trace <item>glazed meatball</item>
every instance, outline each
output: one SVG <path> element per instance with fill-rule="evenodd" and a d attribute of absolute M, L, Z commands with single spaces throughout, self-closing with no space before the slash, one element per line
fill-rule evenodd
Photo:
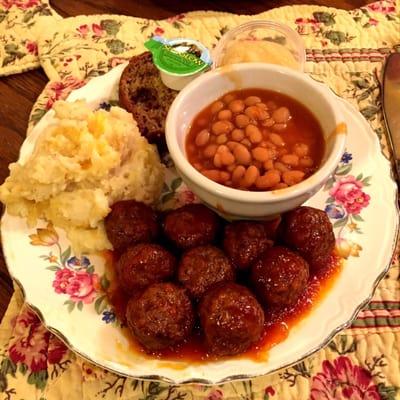
<path fill-rule="evenodd" d="M 264 313 L 258 301 L 246 287 L 233 283 L 226 283 L 216 286 L 206 293 L 202 299 L 199 309 L 200 320 L 204 335 L 206 344 L 211 354 L 219 356 L 227 356 L 242 353 L 259 340 L 263 331 L 264 321 Z"/>
<path fill-rule="evenodd" d="M 225 229 L 223 246 L 226 253 L 230 258 L 235 266 L 240 269 L 248 269 L 264 251 L 272 245 L 272 241 L 268 239 L 266 228 L 262 222 L 238 221 L 227 225 Z"/>
<path fill-rule="evenodd" d="M 126 317 L 128 326 L 134 336 L 147 352 L 152 352 L 161 350 L 179 343 L 189 337 L 193 328 L 194 322 L 194 314 L 191 302 L 184 289 L 172 283 L 157 283 L 147 287 L 139 296 L 134 297 L 129 300 L 126 312 Z"/>
<path fill-rule="evenodd" d="M 116 266 L 117 274 L 121 287 L 129 294 L 146 287 L 151 284 L 164 281 L 173 276 L 176 264 L 176 259 L 171 253 L 161 246 L 157 244 L 143 243 L 128 247 L 121 256 L 117 262 Z"/>
<path fill-rule="evenodd" d="M 118 202 L 111 206 L 111 211 L 105 219 L 105 227 L 108 239 L 113 246 L 114 250 L 122 250 L 131 244 L 135 244 L 141 242 L 149 242 L 157 236 L 159 230 L 156 213 L 148 206 L 143 203 L 137 202 L 133 200 L 127 200 Z"/>
<path fill-rule="evenodd" d="M 220 282 L 224 282 L 233 281 L 235 277 L 233 266 L 222 250 L 210 245 L 205 245 L 187 250 L 183 255 L 180 261 L 178 269 L 178 280 L 187 290 L 194 299 L 200 299 L 206 291 L 210 289 L 214 285 Z"/>
<path fill-rule="evenodd" d="M 327 264 L 334 248 L 335 243 L 335 239 L 331 222 L 325 212 L 321 210 L 309 207 L 303 206 L 284 214 L 280 228 L 280 234 L 282 241 L 292 248 L 300 253 L 308 262 L 312 271 L 316 272 Z"/>
<path fill-rule="evenodd" d="M 219 218 L 215 213 L 205 206 L 201 204 L 188 204 L 178 209 L 170 211 L 165 217 L 163 227 L 165 235 L 173 244 L 182 249 L 187 249 L 193 247 L 210 243 L 214 240 L 219 224 Z"/>
<path fill-rule="evenodd" d="M 277 246 L 268 249 L 254 265 L 251 270 L 251 281 L 260 300 L 267 306 L 279 308 L 294 304 L 306 287 L 309 276 L 309 268 L 307 262 L 298 254 L 284 247 Z"/>

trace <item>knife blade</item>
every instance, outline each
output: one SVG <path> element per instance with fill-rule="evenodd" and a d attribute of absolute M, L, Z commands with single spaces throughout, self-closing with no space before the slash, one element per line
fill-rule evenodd
<path fill-rule="evenodd" d="M 384 117 L 387 129 L 389 145 L 392 152 L 396 178 L 398 185 L 400 185 L 400 53 L 392 53 L 387 59 L 384 67 L 383 78 L 383 82 L 382 101 Z"/>

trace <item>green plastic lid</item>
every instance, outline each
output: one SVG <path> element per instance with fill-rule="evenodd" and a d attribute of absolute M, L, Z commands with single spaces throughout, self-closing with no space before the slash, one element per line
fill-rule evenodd
<path fill-rule="evenodd" d="M 199 42 L 191 39 L 186 39 L 182 38 L 169 40 L 158 36 L 155 36 L 143 44 L 153 54 L 153 61 L 157 68 L 170 74 L 179 75 L 190 75 L 201 71 L 207 68 L 211 65 L 211 60 L 209 52 L 207 48 Z"/>

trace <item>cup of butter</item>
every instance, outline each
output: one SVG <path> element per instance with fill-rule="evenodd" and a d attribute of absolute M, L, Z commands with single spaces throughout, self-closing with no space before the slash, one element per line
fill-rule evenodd
<path fill-rule="evenodd" d="M 158 36 L 154 36 L 143 45 L 152 53 L 154 63 L 160 72 L 161 79 L 166 86 L 175 90 L 180 90 L 199 75 L 211 67 L 212 62 L 209 51 L 205 46 L 196 40 L 183 38 L 168 39 Z"/>
<path fill-rule="evenodd" d="M 240 25 L 225 33 L 220 39 L 212 53 L 213 63 L 213 68 L 217 68 L 226 65 L 251 62 L 262 62 L 280 65 L 301 71 L 304 71 L 305 58 L 306 54 L 302 39 L 299 34 L 286 25 L 278 22 L 263 20 L 255 20 Z"/>

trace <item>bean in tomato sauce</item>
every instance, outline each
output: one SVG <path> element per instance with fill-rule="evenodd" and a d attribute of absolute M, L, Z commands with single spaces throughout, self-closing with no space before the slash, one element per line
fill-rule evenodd
<path fill-rule="evenodd" d="M 319 167 L 325 148 L 325 144 L 321 126 L 310 110 L 293 98 L 274 91 L 255 88 L 229 92 L 201 111 L 194 119 L 186 140 L 186 152 L 189 162 L 206 177 L 221 184 L 242 190 L 261 191 L 282 189 L 297 184 L 312 175 Z"/>

